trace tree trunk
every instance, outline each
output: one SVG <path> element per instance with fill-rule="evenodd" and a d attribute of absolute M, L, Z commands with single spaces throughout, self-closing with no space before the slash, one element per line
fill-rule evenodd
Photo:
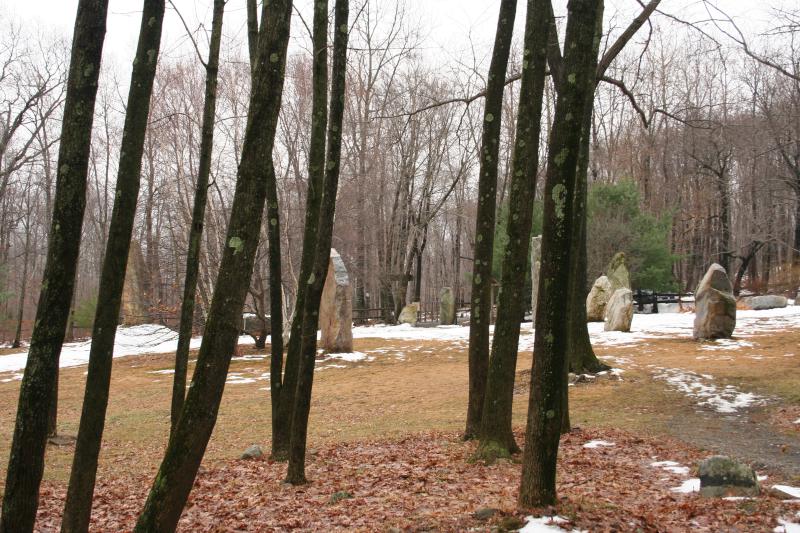
<path fill-rule="evenodd" d="M 476 455 L 489 461 L 520 451 L 512 435 L 512 404 L 521 320 L 524 314 L 526 297 L 524 290 L 527 270 L 532 220 L 532 206 L 535 194 L 538 166 L 539 139 L 546 66 L 546 50 L 549 28 L 549 23 L 544 5 L 547 0 L 528 0 L 524 42 L 524 53 L 512 173 L 510 186 L 509 215 L 506 230 L 508 239 L 503 259 L 500 294 L 480 430 L 480 445 Z"/>
<path fill-rule="evenodd" d="M 516 0 L 501 0 L 493 52 L 488 75 L 483 123 L 483 134 L 480 155 L 480 167 L 476 221 L 470 316 L 469 353 L 469 396 L 464 439 L 471 439 L 478 436 L 483 409 L 489 360 L 489 331 L 492 307 L 492 264 L 496 211 L 496 194 L 503 94 L 516 10 Z"/>
<path fill-rule="evenodd" d="M 309 287 L 303 315 L 302 357 L 294 402 L 287 481 L 293 484 L 305 483 L 305 457 L 316 351 L 320 301 L 328 269 L 341 159 L 341 136 L 343 121 L 347 65 L 346 58 L 348 35 L 349 0 L 336 0 L 335 6 L 332 72 L 333 76 L 330 95 L 330 117 L 327 135 L 327 153 L 314 263 L 314 270 L 308 282 Z M 318 1 L 317 5 L 324 10 L 325 41 L 327 36 L 327 2 Z M 327 72 L 327 57 L 324 66 Z M 315 34 L 317 29 L 315 16 Z"/>
<path fill-rule="evenodd" d="M 83 532 L 88 530 L 95 482 L 109 393 L 114 344 L 139 189 L 141 166 L 153 84 L 156 70 L 165 6 L 165 0 L 145 0 L 136 55 L 133 66 L 124 127 L 122 137 L 116 190 L 97 299 L 83 406 L 61 528 L 62 532 Z"/>
<path fill-rule="evenodd" d="M 302 341 L 307 295 L 313 276 L 325 171 L 325 140 L 327 121 L 327 1 L 314 3 L 313 42 L 314 58 L 313 65 L 311 134 L 308 158 L 308 183 L 301 263 L 294 313 L 286 358 L 286 366 L 279 389 L 280 393 L 273 393 L 273 397 L 279 397 L 278 406 L 273 408 L 273 428 L 271 456 L 273 460 L 284 460 L 288 459 L 295 396 L 302 357 Z"/>
<path fill-rule="evenodd" d="M 27 289 L 27 282 L 29 262 L 30 237 L 31 233 L 31 222 L 29 219 L 26 232 L 23 256 L 23 267 L 17 317 L 17 322 L 14 339 L 12 343 L 12 348 L 19 348 L 21 344 L 21 338 L 22 326 L 24 315 L 24 309 L 25 297 Z"/>
<path fill-rule="evenodd" d="M 201 130 L 200 157 L 186 261 L 186 270 L 180 319 L 178 343 L 176 355 L 171 407 L 171 432 L 175 428 L 182 408 L 185 396 L 189 349 L 192 334 L 202 238 L 213 147 L 217 90 L 218 68 L 225 0 L 215 0 L 214 3 L 208 61 L 206 65 L 205 98 Z"/>
<path fill-rule="evenodd" d="M 38 494 L 42 475 L 47 434 L 47 416 L 42 416 L 53 404 L 54 383 L 57 378 L 58 362 L 73 294 L 85 201 L 85 194 L 92 126 L 108 4 L 107 0 L 79 0 L 76 18 L 63 116 L 54 210 L 51 221 L 47 257 L 28 358 L 20 390 L 16 420 L 5 484 L 0 529 L 2 533 L 25 533 L 33 530 L 38 504 Z"/>
<path fill-rule="evenodd" d="M 292 2 L 288 0 L 275 0 L 264 3 L 258 45 L 257 63 L 254 73 L 247 123 L 224 251 L 195 372 L 177 425 L 171 437 L 164 457 L 134 531 L 174 531 L 190 491 L 215 424 L 231 358 L 235 349 L 238 336 L 238 324 L 252 273 L 259 237 L 266 196 L 265 161 L 271 157 L 281 102 Z"/>
<path fill-rule="evenodd" d="M 582 116 L 580 153 L 577 166 L 573 217 L 574 221 L 572 240 L 573 251 L 569 270 L 573 277 L 570 282 L 570 311 L 567 315 L 569 331 L 567 341 L 568 367 L 565 371 L 578 373 L 596 372 L 610 369 L 598 360 L 593 350 L 588 332 L 586 308 L 588 264 L 587 251 L 587 231 L 588 169 L 589 165 L 591 128 L 594 98 L 595 82 L 587 99 L 586 106 Z M 592 68 L 597 69 L 597 55 L 599 51 L 599 43 L 602 36 L 602 16 L 597 21 L 596 36 Z M 563 429 L 569 431 L 569 418 L 567 390 L 565 388 L 564 419 Z"/>
<path fill-rule="evenodd" d="M 573 252 L 573 215 L 577 165 L 580 156 L 581 128 L 587 99 L 595 87 L 595 55 L 593 43 L 596 34 L 597 18 L 602 16 L 601 2 L 597 0 L 570 0 L 562 78 L 564 83 L 558 95 L 550 139 L 544 201 L 544 222 L 541 269 L 528 418 L 519 501 L 523 507 L 551 505 L 556 502 L 556 462 L 562 423 L 563 393 L 566 386 L 566 369 L 568 325 L 563 318 L 569 311 L 569 300 L 563 296 L 569 294 L 571 257 Z"/>

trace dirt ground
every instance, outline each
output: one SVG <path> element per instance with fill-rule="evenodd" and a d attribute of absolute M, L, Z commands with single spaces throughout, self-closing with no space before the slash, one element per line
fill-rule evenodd
<path fill-rule="evenodd" d="M 575 454 L 581 451 L 581 443 L 593 437 L 622 440 L 632 446 L 604 452 L 622 466 L 635 462 L 647 475 L 628 467 L 635 480 L 648 479 L 644 492 L 657 491 L 671 502 L 663 508 L 672 511 L 620 524 L 616 530 L 673 531 L 772 531 L 777 519 L 800 510 L 769 496 L 745 505 L 730 516 L 751 516 L 746 527 L 722 520 L 694 495 L 674 495 L 669 489 L 676 484 L 653 476 L 643 463 L 656 446 L 659 456 L 691 466 L 697 458 L 721 451 L 752 464 L 773 483 L 800 485 L 800 412 L 800 328 L 748 336 L 746 346 L 728 350 L 670 337 L 647 339 L 628 345 L 597 345 L 597 355 L 623 370 L 619 379 L 599 378 L 570 388 L 571 419 L 576 432 L 565 440 Z M 355 341 L 355 350 L 373 355 L 373 361 L 320 360 L 315 378 L 310 425 L 310 448 L 322 456 L 343 457 L 375 443 L 418 442 L 433 431 L 450 467 L 468 457 L 470 448 L 456 437 L 463 426 L 467 386 L 467 356 L 464 342 L 362 338 Z M 128 529 L 161 458 L 168 434 L 172 360 L 170 354 L 116 358 L 98 479 L 98 500 L 94 517 L 97 530 Z M 268 365 L 265 353 L 242 347 L 232 366 L 218 421 L 203 464 L 210 477 L 232 469 L 243 476 L 266 475 L 259 483 L 259 495 L 280 502 L 291 490 L 279 484 L 282 466 L 259 461 L 254 465 L 236 459 L 249 444 L 258 443 L 268 450 L 270 431 Z M 513 507 L 520 467 L 512 463 L 497 466 L 490 479 L 502 479 L 502 498 L 495 503 L 476 497 L 460 478 L 441 493 L 465 503 L 449 507 L 453 515 L 413 511 L 424 520 L 404 521 L 393 511 L 381 520 L 368 502 L 344 514 L 363 516 L 363 523 L 330 522 L 344 529 L 460 530 L 469 526 L 482 530 L 498 525 L 502 517 L 521 516 Z M 588 471 L 580 474 L 582 482 L 559 478 L 563 504 L 557 510 L 583 529 L 593 524 L 606 526 L 633 512 L 623 501 L 628 490 L 604 485 L 603 499 L 613 503 L 588 505 L 591 493 L 575 487 L 600 483 L 607 473 L 603 464 L 577 458 Z M 661 377 L 667 368 L 707 375 L 709 383 L 755 394 L 760 400 L 731 414 L 718 412 L 679 391 Z M 44 532 L 55 526 L 69 470 L 73 446 L 48 446 L 40 525 Z M 61 370 L 59 430 L 64 436 L 76 433 L 85 376 L 85 366 Z M 0 383 L 0 479 L 4 479 L 14 419 L 19 381 Z M 205 503 L 182 521 L 183 530 L 192 530 L 215 505 L 213 493 L 222 481 L 203 483 L 201 475 L 194 499 Z M 308 514 L 307 520 L 266 522 L 263 530 L 319 527 L 336 510 L 324 505 L 324 514 Z M 515 424 L 523 430 L 528 397 L 523 384 L 515 398 Z M 487 524 L 471 517 L 477 506 L 499 505 L 503 512 Z M 135 485 L 124 511 L 114 511 L 113 491 Z M 531 368 L 531 353 L 521 352 L 517 375 Z M 231 523 L 252 524 L 253 516 L 246 511 Z M 480 480 L 482 473 L 466 467 L 461 473 Z M 329 471 L 317 480 L 330 489 Z M 307 489 L 312 499 L 331 496 Z M 244 505 L 238 496 L 234 500 L 250 510 L 264 507 Z M 248 488 L 241 497 L 256 498 Z M 697 510 L 700 522 L 691 516 Z"/>

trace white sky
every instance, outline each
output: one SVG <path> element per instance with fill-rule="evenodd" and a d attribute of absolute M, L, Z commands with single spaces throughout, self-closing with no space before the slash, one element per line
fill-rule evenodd
<path fill-rule="evenodd" d="M 404 0 L 413 19 L 419 20 L 423 38 L 421 51 L 439 64 L 452 60 L 470 61 L 474 50 L 478 59 L 486 59 L 490 53 L 499 2 L 495 0 Z M 0 0 L 0 27 L 7 16 L 29 27 L 37 26 L 43 31 L 67 36 L 71 34 L 77 4 L 77 0 Z M 141 10 L 141 0 L 110 0 L 107 38 L 104 51 L 104 61 L 127 65 L 132 58 L 135 48 Z M 735 18 L 742 29 L 754 35 L 766 26 L 772 7 L 789 7 L 793 0 L 716 0 L 717 5 L 724 9 Z M 178 16 L 168 4 L 162 53 L 173 58 L 193 55 Z M 210 25 L 212 0 L 173 0 L 193 30 L 203 23 Z M 228 0 L 224 23 L 226 36 L 245 40 L 245 0 Z M 606 13 L 607 25 L 624 26 L 639 8 L 636 0 L 606 0 Z M 686 18 L 699 19 L 705 17 L 698 0 L 663 0 L 659 9 Z M 310 20 L 310 0 L 297 0 L 296 4 L 306 20 Z M 519 0 L 517 17 L 518 33 L 521 33 L 526 1 Z M 393 0 L 377 0 L 375 4 L 391 10 Z M 293 22 L 293 34 L 297 36 L 302 27 L 295 15 Z M 565 10 L 566 0 L 555 0 L 556 12 Z M 353 0 L 352 5 L 361 2 Z"/>

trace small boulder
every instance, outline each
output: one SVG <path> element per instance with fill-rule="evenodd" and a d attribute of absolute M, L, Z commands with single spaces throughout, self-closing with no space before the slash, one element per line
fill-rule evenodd
<path fill-rule="evenodd" d="M 736 302 L 733 292 L 731 283 L 724 268 L 716 263 L 710 267 L 698 286 L 695 296 L 695 316 L 693 337 L 697 340 L 707 339 L 730 338 L 735 327 L 736 319 Z"/>
<path fill-rule="evenodd" d="M 759 487 L 755 472 L 748 466 L 737 462 L 725 456 L 712 456 L 700 462 L 698 469 L 700 480 L 700 495 L 707 497 L 748 496 L 755 496 L 759 494 Z"/>
<path fill-rule="evenodd" d="M 633 303 L 632 290 L 625 288 L 619 288 L 613 294 L 605 309 L 605 318 L 604 331 L 614 331 L 629 332 L 631 326 L 633 315 Z"/>
<path fill-rule="evenodd" d="M 787 306 L 788 301 L 786 297 L 777 295 L 762 295 L 760 296 L 752 296 L 741 298 L 741 302 L 750 309 L 755 310 L 764 310 L 776 308 L 783 308 Z"/>
<path fill-rule="evenodd" d="M 244 451 L 240 457 L 240 459 L 248 460 L 261 458 L 264 454 L 260 446 L 253 444 Z"/>
<path fill-rule="evenodd" d="M 497 514 L 500 510 L 493 508 L 480 508 L 473 513 L 474 518 L 480 521 L 485 521 L 491 518 Z"/>
<path fill-rule="evenodd" d="M 417 323 L 420 303 L 418 301 L 413 303 L 405 306 L 402 310 L 398 319 L 399 324 L 409 324 L 414 325 Z"/>
<path fill-rule="evenodd" d="M 609 279 L 605 276 L 600 276 L 594 283 L 586 299 L 587 320 L 590 322 L 600 322 L 604 320 L 606 307 L 613 293 Z"/>

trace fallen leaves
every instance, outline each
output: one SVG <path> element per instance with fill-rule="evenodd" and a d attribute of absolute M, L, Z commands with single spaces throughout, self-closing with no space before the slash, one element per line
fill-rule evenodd
<path fill-rule="evenodd" d="M 455 433 L 423 433 L 396 439 L 333 444 L 320 447 L 307 466 L 310 484 L 294 487 L 284 483 L 285 465 L 264 460 L 231 460 L 207 464 L 198 476 L 179 529 L 193 532 L 302 531 L 487 531 L 517 522 L 532 513 L 516 506 L 521 465 L 508 460 L 489 466 L 469 461 L 476 444 L 462 442 Z M 669 460 L 692 465 L 702 456 L 697 450 L 664 438 L 645 438 L 614 430 L 577 430 L 562 438 L 558 485 L 561 501 L 555 509 L 542 509 L 533 515 L 559 514 L 569 520 L 563 526 L 596 532 L 627 531 L 665 532 L 678 531 L 771 531 L 780 516 L 792 513 L 791 505 L 768 494 L 753 500 L 732 501 L 703 499 L 695 494 L 676 494 L 669 489 L 683 481 L 683 475 L 650 466 L 652 462 Z M 101 480 L 97 485 L 92 522 L 92 531 L 131 531 L 152 479 L 144 474 L 137 477 L 124 476 Z M 58 530 L 66 487 L 48 482 L 43 488 L 37 530 L 47 533 Z M 583 446 L 594 439 L 615 442 L 613 447 L 587 448 Z M 488 519 L 475 516 L 479 509 L 496 509 Z"/>

